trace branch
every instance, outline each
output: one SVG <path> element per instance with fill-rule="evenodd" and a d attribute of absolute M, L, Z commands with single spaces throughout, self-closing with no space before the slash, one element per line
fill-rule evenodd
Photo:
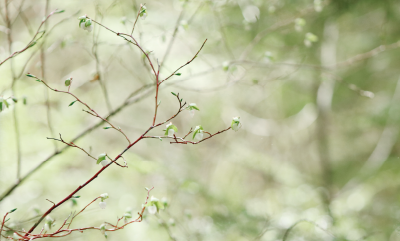
<path fill-rule="evenodd" d="M 107 116 L 107 119 L 117 114 L 124 109 L 130 105 L 138 102 L 149 95 L 151 90 L 152 85 L 146 85 L 133 92 L 125 101 L 123 104 L 122 104 Z M 51 160 L 58 155 L 64 152 L 70 146 L 67 146 L 55 152 L 48 157 L 44 160 L 38 165 L 22 177 L 19 181 L 8 188 L 0 197 L 0 202 L 6 197 L 10 195 L 17 187 L 27 179 L 34 173 L 40 169 L 43 165 Z M 72 142 L 76 142 L 77 141 L 85 136 L 93 130 L 101 126 L 105 121 L 102 120 L 87 129 L 74 138 L 73 137 Z M 142 95 L 138 95 L 143 91 Z M 137 98 L 130 99 L 135 96 Z"/>
<path fill-rule="evenodd" d="M 116 225 L 106 222 L 104 223 L 114 228 L 101 230 L 103 229 L 96 227 L 89 227 L 70 229 L 70 227 L 75 217 L 82 213 L 85 209 L 101 197 L 97 197 L 88 204 L 79 212 L 77 214 L 73 215 L 66 229 L 62 229 L 66 224 L 67 220 L 70 218 L 71 214 L 65 219 L 60 228 L 56 231 L 52 233 L 46 234 L 42 234 L 42 231 L 38 234 L 30 234 L 30 232 L 20 232 L 26 234 L 23 236 L 17 232 L 18 237 L 19 236 L 24 240 L 30 240 L 42 238 L 59 237 L 63 237 L 77 231 L 82 232 L 85 230 L 98 230 L 107 232 L 111 232 L 119 230 L 132 223 L 139 222 L 143 221 L 143 214 L 146 208 L 145 206 L 148 202 L 150 193 L 155 187 L 151 187 L 153 188 L 147 189 L 147 195 L 145 199 L 145 202 L 140 212 L 138 212 L 138 216 L 136 219 L 126 223 L 124 225 L 118 226 L 119 221 L 125 217 L 118 218 Z"/>
<path fill-rule="evenodd" d="M 213 134 L 206 132 L 205 133 L 209 134 L 209 137 L 203 139 L 197 142 L 190 141 L 186 141 L 185 139 L 191 132 L 192 134 L 192 127 L 190 130 L 184 137 L 176 137 L 175 134 L 172 138 L 172 136 L 144 136 L 143 138 L 163 139 L 173 139 L 176 141 L 174 142 L 170 142 L 170 144 L 189 144 L 187 143 L 194 144 L 198 144 L 217 135 L 229 130 L 232 127 L 228 127 L 228 128 Z M 181 141 L 178 141 L 179 140 Z"/>
<path fill-rule="evenodd" d="M 142 9 L 144 5 L 142 4 L 141 4 L 136 18 L 134 23 L 133 26 L 131 33 L 132 36 L 138 19 L 140 15 Z"/>
<path fill-rule="evenodd" d="M 207 38 L 203 43 L 199 50 L 198 51 L 192 59 L 180 67 L 176 70 L 169 76 L 160 82 L 160 84 L 172 77 L 175 73 L 184 67 L 192 62 L 198 55 L 204 46 L 207 41 Z"/>
<path fill-rule="evenodd" d="M 130 145 L 131 143 L 131 142 L 127 136 L 121 129 L 116 127 L 110 122 L 106 119 L 102 117 L 87 104 L 82 101 L 76 96 L 69 91 L 63 91 L 52 88 L 44 81 L 40 79 L 35 76 L 31 75 L 28 72 L 29 77 L 35 78 L 38 81 L 42 83 L 50 89 L 56 92 L 65 93 L 70 95 L 74 97 L 76 100 L 69 105 L 71 105 L 76 101 L 80 102 L 82 104 L 88 108 L 92 113 L 87 113 L 94 115 L 107 123 L 114 129 L 121 133 L 127 140 Z"/>
<path fill-rule="evenodd" d="M 8 60 L 12 58 L 25 51 L 34 45 L 39 39 L 43 37 L 44 32 L 43 31 L 39 31 L 42 26 L 48 19 L 51 16 L 57 12 L 57 10 L 55 10 L 49 14 L 41 23 L 38 28 L 35 34 L 28 44 L 21 50 L 15 52 L 8 57 L 4 60 L 1 63 L 0 61 L 0 66 Z M 42 34 L 37 38 L 36 38 L 39 34 L 40 33 Z"/>
<path fill-rule="evenodd" d="M 87 152 L 87 151 L 73 143 L 73 142 L 68 143 L 63 140 L 61 136 L 61 134 L 59 134 L 60 138 L 60 139 L 51 138 L 47 137 L 47 139 L 53 139 L 51 140 L 59 141 L 71 147 L 74 147 L 79 149 L 86 153 L 88 156 L 95 160 L 96 160 L 98 159 L 94 157 Z"/>

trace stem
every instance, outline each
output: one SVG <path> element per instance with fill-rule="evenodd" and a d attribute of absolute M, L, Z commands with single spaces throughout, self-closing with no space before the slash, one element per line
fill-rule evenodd
<path fill-rule="evenodd" d="M 175 40 L 176 35 L 178 31 L 180 22 L 183 16 L 186 5 L 188 1 L 185 1 L 182 7 L 182 11 L 180 12 L 179 16 L 175 25 L 174 31 L 171 39 L 169 43 L 163 58 L 160 66 L 162 67 L 166 60 L 171 50 L 173 44 Z"/>
<path fill-rule="evenodd" d="M 133 35 L 134 30 L 138 19 L 140 15 L 142 9 L 144 5 L 141 4 L 136 18 L 131 32 L 131 35 Z"/>
<path fill-rule="evenodd" d="M 94 116 L 99 118 L 106 122 L 114 129 L 121 133 L 127 140 L 130 145 L 131 142 L 127 136 L 121 129 L 116 127 L 106 119 L 102 117 L 94 110 L 87 104 L 82 101 L 76 96 L 70 92 L 68 91 L 63 91 L 51 88 L 47 83 L 40 79 L 36 78 L 38 80 L 48 87 L 50 89 L 56 92 L 64 93 L 68 94 L 72 96 L 79 102 L 85 106 L 92 112 L 95 114 L 93 114 L 89 112 L 87 113 L 94 115 Z"/>
<path fill-rule="evenodd" d="M 51 160 L 55 157 L 62 153 L 67 149 L 70 147 L 68 146 L 67 146 L 52 154 L 44 160 L 38 165 L 26 174 L 21 178 L 20 182 L 14 184 L 10 187 L 4 192 L 2 194 L 0 197 L 0 202 L 5 198 L 11 194 L 21 183 L 27 179 L 34 173 L 40 169 L 43 165 Z M 123 104 L 122 104 L 116 109 L 111 113 L 109 114 L 107 118 L 109 118 L 117 114 L 126 107 L 141 100 L 150 93 L 150 89 L 149 88 L 153 86 L 151 85 L 145 86 L 139 89 L 129 96 Z M 102 124 L 106 121 L 102 120 L 87 129 L 74 138 L 73 137 L 72 142 L 75 142 L 82 138 L 95 129 L 102 125 Z M 145 94 L 141 96 L 135 97 L 137 98 L 131 101 L 130 102 L 130 98 L 139 94 L 142 90 L 146 90 Z"/>
<path fill-rule="evenodd" d="M 3 229 L 4 223 L 5 225 L 5 220 L 7 216 L 9 213 L 8 211 L 3 218 L 3 219 L 0 229 L 0 241 L 1 239 L 1 234 Z"/>

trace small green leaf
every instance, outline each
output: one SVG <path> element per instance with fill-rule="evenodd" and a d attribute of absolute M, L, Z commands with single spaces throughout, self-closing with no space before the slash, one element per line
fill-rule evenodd
<path fill-rule="evenodd" d="M 9 217 L 8 219 L 3 222 L 5 223 L 11 219 Z"/>
<path fill-rule="evenodd" d="M 41 213 L 39 209 L 38 208 L 34 208 L 34 212 L 38 215 Z"/>
<path fill-rule="evenodd" d="M 232 130 L 237 131 L 241 128 L 242 125 L 240 121 L 240 117 L 234 117 L 231 123 L 231 126 Z"/>
<path fill-rule="evenodd" d="M 69 104 L 69 106 L 72 106 L 77 100 L 74 101 Z"/>
<path fill-rule="evenodd" d="M 190 110 L 194 110 L 192 109 L 199 111 L 200 111 L 196 104 L 194 103 L 192 103 L 188 105 L 190 106 L 186 107 Z"/>
<path fill-rule="evenodd" d="M 157 102 L 159 103 L 157 105 L 158 107 L 161 103 L 161 100 Z"/>
<path fill-rule="evenodd" d="M 29 46 L 28 48 L 30 48 L 36 45 L 37 42 L 35 41 L 33 41 Z"/>
<path fill-rule="evenodd" d="M 174 130 L 174 133 L 178 132 L 178 128 L 174 125 L 173 126 L 171 122 L 170 124 L 167 125 L 167 129 L 165 131 L 165 135 L 168 136 L 169 129 L 170 131 L 171 129 Z"/>
<path fill-rule="evenodd" d="M 311 42 L 316 42 L 318 41 L 318 37 L 312 33 L 306 33 L 305 38 Z"/>
<path fill-rule="evenodd" d="M 157 210 L 158 213 L 160 211 L 158 210 L 162 210 L 164 209 L 164 205 L 161 201 L 157 200 L 155 200 L 148 202 L 145 206 L 145 207 L 156 206 Z"/>
<path fill-rule="evenodd" d="M 57 14 L 65 12 L 65 10 L 59 10 L 55 11 L 55 14 Z"/>
<path fill-rule="evenodd" d="M 2 99 L 0 96 L 0 113 L 3 109 L 3 102 L 1 101 Z"/>
<path fill-rule="evenodd" d="M 181 76 L 181 73 L 177 73 L 174 75 Z"/>
<path fill-rule="evenodd" d="M 71 198 L 80 198 L 79 194 L 78 196 L 74 196 Z"/>
<path fill-rule="evenodd" d="M 25 76 L 33 78 L 37 78 L 37 77 L 29 73 Z"/>
<path fill-rule="evenodd" d="M 149 191 L 149 188 L 145 187 L 145 190 L 148 191 Z"/>
<path fill-rule="evenodd" d="M 18 99 L 14 97 L 12 97 L 12 99 L 16 104 L 18 101 Z"/>
<path fill-rule="evenodd" d="M 109 129 L 113 127 L 111 127 L 107 126 L 109 127 L 103 127 L 103 129 Z"/>
<path fill-rule="evenodd" d="M 71 83 L 71 79 L 67 79 L 66 81 L 65 79 L 65 86 L 70 86 Z"/>
<path fill-rule="evenodd" d="M 107 154 L 103 153 L 99 155 L 97 161 L 96 165 L 97 164 L 98 164 L 106 159 L 106 155 Z"/>
<path fill-rule="evenodd" d="M 9 102 L 8 104 L 7 100 L 3 100 L 4 105 L 8 108 L 9 108 Z"/>
<path fill-rule="evenodd" d="M 159 140 L 162 141 L 162 139 L 163 138 L 159 137 Z"/>
<path fill-rule="evenodd" d="M 85 15 L 83 19 L 80 19 L 79 25 L 78 26 L 80 27 L 82 25 L 80 24 L 86 21 L 86 17 Z"/>
<path fill-rule="evenodd" d="M 177 94 L 173 92 L 171 92 L 172 95 L 177 96 Z"/>
<path fill-rule="evenodd" d="M 70 199 L 72 203 L 72 206 L 76 206 L 78 203 L 76 199 L 72 198 L 73 199 Z"/>
<path fill-rule="evenodd" d="M 85 25 L 85 27 L 87 27 L 91 25 L 92 25 L 92 23 L 91 19 L 87 19 L 89 20 L 86 20 Z"/>
<path fill-rule="evenodd" d="M 12 213 L 16 211 L 18 209 L 16 208 L 15 208 L 11 210 L 7 213 Z"/>
<path fill-rule="evenodd" d="M 23 98 L 23 104 L 26 105 L 27 103 L 27 97 L 25 95 Z"/>
<path fill-rule="evenodd" d="M 198 127 L 197 125 L 193 132 L 193 135 L 192 139 L 195 139 L 196 133 L 197 135 L 200 131 L 204 130 L 202 126 L 200 124 Z"/>

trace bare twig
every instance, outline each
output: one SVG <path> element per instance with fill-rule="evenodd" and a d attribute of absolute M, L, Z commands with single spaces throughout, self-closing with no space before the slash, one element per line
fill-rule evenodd
<path fill-rule="evenodd" d="M 127 136 L 121 129 L 116 127 L 110 122 L 106 119 L 102 117 L 94 110 L 87 104 L 79 99 L 77 96 L 68 91 L 63 91 L 52 88 L 45 82 L 42 80 L 36 77 L 32 77 L 35 78 L 42 83 L 50 89 L 56 92 L 64 93 L 68 94 L 72 96 L 77 100 L 74 101 L 77 101 L 84 105 L 85 106 L 97 117 L 108 123 L 111 127 L 119 132 L 126 138 L 130 145 L 131 142 Z M 72 101 L 72 103 L 70 105 L 74 103 Z"/>
<path fill-rule="evenodd" d="M 15 52 L 1 62 L 0 61 L 0 66 L 8 60 L 12 58 L 25 51 L 31 47 L 43 36 L 44 32 L 40 31 L 40 30 L 42 26 L 49 18 L 51 16 L 56 13 L 57 10 L 56 10 L 52 12 L 41 22 L 34 36 L 33 37 L 25 47 L 21 50 Z"/>

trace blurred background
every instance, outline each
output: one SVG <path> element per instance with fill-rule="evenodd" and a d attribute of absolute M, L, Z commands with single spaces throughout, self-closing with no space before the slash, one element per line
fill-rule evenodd
<path fill-rule="evenodd" d="M 165 78 L 195 55 L 204 41 L 208 39 L 198 58 L 161 85 L 157 122 L 163 122 L 177 112 L 179 105 L 171 92 L 179 93 L 185 102 L 197 104 L 200 110 L 192 118 L 187 110 L 173 120 L 181 137 L 198 124 L 211 134 L 229 127 L 233 116 L 240 116 L 243 126 L 238 132 L 230 130 L 197 145 L 170 144 L 168 140 L 144 139 L 124 154 L 129 169 L 112 165 L 95 180 L 79 192 L 80 198 L 65 203 L 49 215 L 55 220 L 54 232 L 71 212 L 81 209 L 101 193 L 108 193 L 107 208 L 101 210 L 97 202 L 88 207 L 73 223 L 72 228 L 99 226 L 105 222 L 114 223 L 130 208 L 135 219 L 147 195 L 146 187 L 154 187 L 150 195 L 167 201 L 166 209 L 157 214 L 145 213 L 143 222 L 131 224 L 122 230 L 108 234 L 108 240 L 339 240 L 400 240 L 400 193 L 400 142 L 399 138 L 400 110 L 400 23 L 400 2 L 392 0 L 335 1 L 289 0 L 168 0 L 162 1 L 146 0 L 147 18 L 139 19 L 133 34 L 145 51 L 151 51 L 150 58 L 161 63 L 161 76 Z M 9 109 L 4 106 L 0 116 L 0 215 L 16 207 L 8 226 L 28 230 L 52 204 L 45 199 L 58 203 L 102 168 L 80 150 L 46 138 L 58 138 L 60 133 L 66 142 L 72 141 L 95 156 L 103 152 L 115 158 L 127 145 L 126 139 L 98 119 L 82 111 L 84 107 L 79 103 L 69 106 L 74 99 L 68 95 L 49 91 L 44 85 L 25 76 L 28 72 L 44 80 L 53 88 L 65 90 L 64 80 L 73 77 L 71 91 L 116 126 L 120 127 L 133 141 L 151 126 L 154 113 L 155 80 L 143 55 L 138 48 L 95 23 L 92 33 L 79 28 L 79 17 L 85 14 L 115 31 L 130 34 L 141 2 L 124 0 L 66 0 L 5 0 L 0 5 L 0 61 L 26 46 L 35 34 L 44 16 L 56 9 L 66 11 L 50 17 L 40 30 L 47 30 L 38 43 L 0 66 L 0 94 L 5 100 L 13 95 L 19 102 L 8 99 Z M 77 232 L 59 240 L 105 240 L 100 231 L 89 230 L 82 233 Z M 150 131 L 151 136 L 163 135 L 164 126 Z M 39 232 L 44 222 L 34 232 Z"/>

